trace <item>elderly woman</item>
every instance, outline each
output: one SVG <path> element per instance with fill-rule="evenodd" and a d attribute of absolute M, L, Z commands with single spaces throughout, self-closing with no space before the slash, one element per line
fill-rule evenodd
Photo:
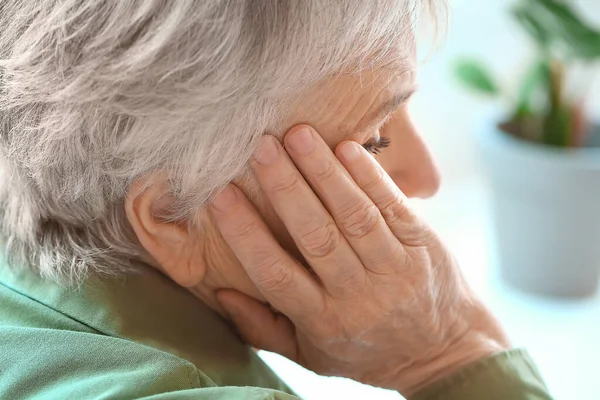
<path fill-rule="evenodd" d="M 293 394 L 230 329 L 229 318 L 249 344 L 281 353 L 321 374 L 344 376 L 422 399 L 507 398 L 549 398 L 527 354 L 511 349 L 501 328 L 462 279 L 449 253 L 426 225 L 406 207 L 404 196 L 428 196 L 437 190 L 438 176 L 426 149 L 409 121 L 405 105 L 415 88 L 414 26 L 422 4 L 416 0 L 274 1 L 241 0 L 39 1 L 4 0 L 0 6 L 1 239 L 5 264 L 0 269 L 0 392 L 4 398 L 292 399 Z M 375 153 L 385 170 L 367 152 Z"/>

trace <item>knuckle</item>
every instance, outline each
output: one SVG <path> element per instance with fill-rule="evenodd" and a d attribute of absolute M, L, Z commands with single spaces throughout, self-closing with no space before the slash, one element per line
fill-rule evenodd
<path fill-rule="evenodd" d="M 256 220 L 252 219 L 245 219 L 238 221 L 237 225 L 231 234 L 237 239 L 245 239 L 251 237 L 255 233 L 258 228 L 258 224 Z"/>
<path fill-rule="evenodd" d="M 399 242 L 395 242 L 392 246 L 384 251 L 375 252 L 370 255 L 368 266 L 366 264 L 364 269 L 368 270 L 371 276 L 376 277 L 388 278 L 397 275 L 399 271 L 403 271 L 410 265 L 407 259 L 407 255 L 402 246 Z"/>
<path fill-rule="evenodd" d="M 331 162 L 327 162 L 324 166 L 314 173 L 314 180 L 317 182 L 321 183 L 329 181 L 332 177 L 336 175 L 336 170 L 335 165 Z"/>
<path fill-rule="evenodd" d="M 272 183 L 270 189 L 273 193 L 282 194 L 290 194 L 296 191 L 298 187 L 300 182 L 298 176 L 294 174 L 289 175 L 284 177 Z"/>
<path fill-rule="evenodd" d="M 377 188 L 385 185 L 386 184 L 383 173 L 381 171 L 377 170 L 377 174 L 369 180 L 361 185 L 364 191 L 366 192 L 370 192 Z"/>
<path fill-rule="evenodd" d="M 379 222 L 380 213 L 376 206 L 372 204 L 360 205 L 352 207 L 351 209 L 342 216 L 342 228 L 345 234 L 350 238 L 355 239 L 359 239 L 371 233 L 377 226 Z"/>
<path fill-rule="evenodd" d="M 330 221 L 324 225 L 320 224 L 318 227 L 308 230 L 299 237 L 299 245 L 308 255 L 313 257 L 322 258 L 332 254 L 335 249 L 339 246 L 340 240 L 340 236 L 337 227 L 333 221 Z"/>
<path fill-rule="evenodd" d="M 427 245 L 429 244 L 434 237 L 434 235 L 428 226 L 422 223 L 416 222 L 418 223 L 413 223 L 405 224 L 403 228 L 404 232 L 401 238 L 402 242 L 407 246 L 411 246 L 415 249 L 419 250 L 419 252 L 426 252 Z"/>
<path fill-rule="evenodd" d="M 401 221 L 405 221 L 410 214 L 408 207 L 405 200 L 400 195 L 396 194 L 389 194 L 382 198 L 379 203 L 380 205 L 380 210 L 385 219 L 389 223 L 395 223 Z"/>
<path fill-rule="evenodd" d="M 275 273 L 277 273 L 279 269 L 282 269 L 282 265 L 281 260 L 275 253 L 266 248 L 260 247 L 255 247 L 251 253 L 251 258 L 253 261 L 253 269 L 255 273 L 259 278 L 263 276 L 271 276 Z"/>
<path fill-rule="evenodd" d="M 257 279 L 257 285 L 263 290 L 267 292 L 287 292 L 292 286 L 294 277 L 291 269 L 283 268 L 276 258 L 267 258 L 255 268 L 263 273 L 259 273 Z"/>

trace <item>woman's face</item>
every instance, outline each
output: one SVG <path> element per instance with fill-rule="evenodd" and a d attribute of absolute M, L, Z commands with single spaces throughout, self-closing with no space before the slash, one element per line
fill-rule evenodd
<path fill-rule="evenodd" d="M 333 150 L 341 141 L 354 140 L 372 152 L 403 192 L 410 197 L 426 197 L 435 193 L 439 184 L 438 172 L 424 143 L 410 120 L 406 104 L 415 89 L 415 58 L 411 57 L 396 68 L 369 69 L 360 75 L 340 75 L 324 82 L 308 91 L 306 95 L 299 98 L 293 108 L 294 112 L 283 125 L 288 128 L 301 124 L 310 124 Z M 203 227 L 200 240 L 196 234 L 183 234 L 179 228 L 169 229 L 162 224 L 153 225 L 153 220 L 131 218 L 136 226 L 146 221 L 152 229 L 137 229 L 137 233 L 146 249 L 158 262 L 165 273 L 216 308 L 214 291 L 223 288 L 233 288 L 259 299 L 262 297 L 217 230 L 207 210 L 203 210 L 199 215 Z M 299 260 L 303 259 L 291 237 L 266 197 L 258 189 L 258 184 L 250 178 L 235 182 L 247 195 L 284 249 Z M 146 236 L 146 231 L 164 233 Z"/>
<path fill-rule="evenodd" d="M 416 89 L 415 74 L 415 56 L 395 68 L 387 68 L 365 72 L 360 76 L 339 76 L 317 87 L 304 98 L 298 100 L 293 118 L 285 125 L 289 127 L 299 124 L 309 124 L 318 131 L 332 149 L 342 141 L 353 140 L 363 145 L 372 152 L 376 152 L 375 156 L 402 191 L 409 197 L 429 197 L 437 191 L 439 184 L 439 173 L 424 142 L 410 119 L 407 102 Z M 295 255 L 299 256 L 292 239 L 266 199 L 259 194 L 253 201 L 265 217 L 266 221 L 282 244 Z M 383 144 L 388 147 L 377 147 Z"/>
<path fill-rule="evenodd" d="M 346 140 L 354 140 L 374 152 L 377 159 L 407 196 L 412 197 L 429 197 L 437 191 L 439 184 L 439 175 L 428 150 L 419 133 L 411 122 L 407 103 L 416 89 L 416 57 L 413 53 L 407 60 L 390 67 L 363 72 L 360 76 L 339 76 L 317 87 L 304 99 L 300 99 L 295 109 L 295 115 L 287 126 L 305 123 L 313 126 L 333 149 L 340 142 Z M 377 148 L 377 142 L 390 144 L 384 148 Z"/>

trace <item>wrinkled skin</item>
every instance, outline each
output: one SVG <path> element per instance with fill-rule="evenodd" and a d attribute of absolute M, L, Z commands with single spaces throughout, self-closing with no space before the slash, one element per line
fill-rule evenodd
<path fill-rule="evenodd" d="M 468 287 L 451 255 L 431 228 L 411 211 L 402 192 L 378 163 L 357 143 L 350 141 L 341 142 L 333 153 L 317 132 L 306 126 L 296 126 L 285 136 L 285 149 L 274 137 L 266 136 L 254 157 L 253 170 L 259 184 L 296 244 L 310 270 L 282 249 L 257 212 L 239 189 L 231 185 L 211 204 L 211 212 L 222 235 L 268 305 L 236 291 L 224 290 L 217 293 L 217 298 L 248 342 L 258 348 L 277 352 L 320 374 L 349 377 L 361 382 L 410 394 L 472 362 L 506 349 L 509 345 L 500 326 Z"/>

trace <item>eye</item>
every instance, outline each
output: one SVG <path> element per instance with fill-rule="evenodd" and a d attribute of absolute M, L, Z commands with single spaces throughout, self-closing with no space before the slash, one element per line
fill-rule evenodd
<path fill-rule="evenodd" d="M 379 154 L 382 149 L 389 147 L 391 141 L 389 138 L 385 137 L 381 137 L 377 138 L 373 138 L 363 144 L 363 146 L 366 150 L 372 154 Z"/>

